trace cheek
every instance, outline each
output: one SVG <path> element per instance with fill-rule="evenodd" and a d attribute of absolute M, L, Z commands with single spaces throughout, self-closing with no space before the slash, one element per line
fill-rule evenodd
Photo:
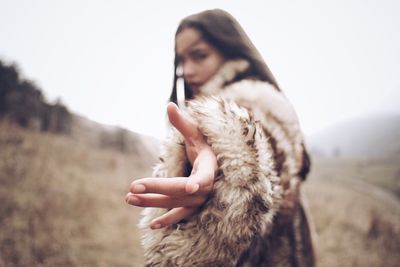
<path fill-rule="evenodd" d="M 216 69 L 215 71 L 214 66 L 210 65 L 211 66 L 206 66 L 204 71 L 203 72 L 203 81 L 206 81 L 212 77 L 216 72 Z"/>
<path fill-rule="evenodd" d="M 204 67 L 204 78 L 207 79 L 211 78 L 219 69 L 221 66 L 223 62 L 218 59 L 214 59 L 207 61 L 207 62 Z"/>

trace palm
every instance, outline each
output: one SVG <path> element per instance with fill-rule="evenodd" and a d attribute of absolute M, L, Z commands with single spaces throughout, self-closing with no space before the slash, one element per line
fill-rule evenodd
<path fill-rule="evenodd" d="M 151 224 L 151 228 L 158 228 L 178 222 L 192 213 L 205 202 L 212 189 L 215 176 L 218 167 L 216 157 L 211 148 L 207 143 L 204 137 L 197 127 L 197 125 L 181 114 L 175 104 L 169 103 L 167 110 L 169 119 L 171 123 L 184 137 L 187 156 L 193 167 L 189 177 L 175 177 L 167 179 L 161 178 L 145 178 L 134 181 L 131 186 L 126 201 L 130 204 L 137 206 L 148 207 L 157 207 L 172 208 L 167 213 L 160 217 L 155 219 Z"/>

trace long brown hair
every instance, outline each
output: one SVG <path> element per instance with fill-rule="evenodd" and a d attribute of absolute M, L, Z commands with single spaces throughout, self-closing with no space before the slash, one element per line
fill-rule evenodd
<path fill-rule="evenodd" d="M 226 11 L 219 9 L 212 9 L 188 16 L 181 21 L 176 31 L 175 38 L 184 28 L 193 28 L 199 31 L 205 41 L 217 49 L 227 60 L 234 59 L 246 59 L 250 65 L 248 71 L 236 77 L 234 82 L 246 78 L 251 78 L 269 82 L 278 90 L 280 89 L 273 75 L 257 50 L 249 38 L 235 18 Z M 177 75 L 176 71 L 179 63 L 176 54 L 176 47 L 175 50 L 173 87 L 169 100 L 176 103 L 177 97 L 176 89 Z M 185 95 L 188 100 L 194 96 L 185 83 Z"/>

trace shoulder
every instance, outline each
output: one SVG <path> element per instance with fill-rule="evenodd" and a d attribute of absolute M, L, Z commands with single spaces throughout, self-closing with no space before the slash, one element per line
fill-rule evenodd
<path fill-rule="evenodd" d="M 258 80 L 245 79 L 231 84 L 227 86 L 222 90 L 221 95 L 227 98 L 232 99 L 239 104 L 259 109 L 264 113 L 271 113 L 276 115 L 282 122 L 293 123 L 297 123 L 297 116 L 291 104 L 284 94 L 276 89 L 273 85 L 267 82 Z"/>
<path fill-rule="evenodd" d="M 262 97 L 262 100 L 274 99 L 278 101 L 284 101 L 284 95 L 274 87 L 274 86 L 267 82 L 258 80 L 245 79 L 240 81 L 230 84 L 225 87 L 223 91 L 226 96 L 231 96 L 237 98 L 241 98 L 256 101 Z"/>

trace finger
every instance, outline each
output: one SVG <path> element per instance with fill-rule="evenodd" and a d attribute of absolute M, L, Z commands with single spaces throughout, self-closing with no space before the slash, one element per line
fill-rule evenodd
<path fill-rule="evenodd" d="M 159 229 L 166 226 L 177 223 L 183 219 L 194 213 L 196 210 L 196 208 L 191 208 L 182 207 L 178 208 L 175 208 L 171 210 L 159 217 L 155 219 L 151 222 L 150 227 L 152 229 Z"/>
<path fill-rule="evenodd" d="M 180 111 L 176 104 L 170 102 L 167 107 L 167 113 L 170 121 L 173 126 L 183 135 L 186 140 L 190 141 L 197 136 L 198 136 L 199 132 L 197 128 L 197 125 L 184 116 Z"/>
<path fill-rule="evenodd" d="M 185 188 L 186 182 L 187 184 L 188 178 L 186 177 L 176 177 L 172 178 L 144 178 L 136 180 L 130 184 L 129 192 L 137 194 L 144 193 L 154 193 L 168 195 L 181 195 L 186 194 Z"/>
<path fill-rule="evenodd" d="M 201 205 L 205 200 L 205 196 L 199 195 L 193 195 L 177 198 L 172 197 L 164 195 L 154 194 L 136 194 L 128 193 L 126 197 L 126 202 L 131 205 L 141 207 L 154 207 L 165 208 L 188 207 L 195 207 Z"/>
<path fill-rule="evenodd" d="M 199 190 L 202 192 L 209 192 L 212 188 L 216 173 L 218 168 L 216 158 L 213 152 L 211 151 L 204 151 L 200 152 L 200 153 L 193 169 L 196 170 L 189 177 L 186 186 L 186 192 L 191 194 L 196 192 Z"/>

